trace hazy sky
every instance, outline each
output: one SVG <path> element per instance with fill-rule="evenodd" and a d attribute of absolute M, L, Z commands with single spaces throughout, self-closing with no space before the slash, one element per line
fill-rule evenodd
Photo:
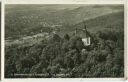
<path fill-rule="evenodd" d="M 111 3 L 109 4 L 114 3 L 123 3 L 124 0 L 5 0 L 5 3 L 12 4 L 45 4 L 43 3 L 50 4 L 51 3 L 58 4 L 56 3 L 60 4 L 73 3 L 77 3 L 79 4 L 84 3 L 82 4 L 86 3 L 90 3 L 88 4 L 95 2 L 93 3 L 99 4 L 100 3 L 104 3 L 105 2 L 107 4 Z"/>

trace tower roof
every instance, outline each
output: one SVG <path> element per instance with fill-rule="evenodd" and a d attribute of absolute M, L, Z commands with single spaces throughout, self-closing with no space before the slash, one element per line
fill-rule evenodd
<path fill-rule="evenodd" d="M 91 37 L 91 36 L 88 30 L 87 31 L 87 26 L 85 24 L 83 29 L 79 28 L 76 27 L 75 31 L 75 35 L 77 35 L 83 38 Z M 81 31 L 81 32 L 80 33 L 80 31 Z"/>
<path fill-rule="evenodd" d="M 85 37 L 90 37 L 90 34 L 88 30 L 86 29 L 88 28 L 84 28 L 83 31 L 84 34 L 85 32 Z"/>

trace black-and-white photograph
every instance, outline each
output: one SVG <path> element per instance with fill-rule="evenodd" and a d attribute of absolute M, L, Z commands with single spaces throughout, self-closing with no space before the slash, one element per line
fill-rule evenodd
<path fill-rule="evenodd" d="M 5 7 L 5 62 L 4 73 L 5 78 L 123 78 L 124 76 L 124 4 L 6 4 Z"/>

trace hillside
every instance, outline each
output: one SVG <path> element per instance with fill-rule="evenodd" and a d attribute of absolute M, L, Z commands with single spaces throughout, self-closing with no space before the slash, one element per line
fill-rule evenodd
<path fill-rule="evenodd" d="M 87 29 L 92 33 L 96 33 L 98 31 L 102 31 L 107 29 L 112 30 L 110 29 L 117 31 L 123 31 L 124 29 L 124 12 L 122 11 L 118 12 L 117 12 L 104 15 L 89 19 L 84 21 L 84 24 L 83 22 L 77 23 L 79 24 L 72 25 L 66 28 L 66 27 L 60 31 L 60 36 L 62 36 L 67 33 L 72 34 L 75 30 L 76 26 L 78 28 L 83 28 L 85 23 L 87 25 Z"/>
<path fill-rule="evenodd" d="M 63 26 L 59 28 L 63 29 L 68 28 L 68 27 L 76 24 L 84 20 L 87 20 L 104 15 L 105 15 L 116 12 L 122 11 L 123 6 L 117 6 L 99 5 L 101 6 L 93 5 L 90 6 L 86 5 L 52 5 L 48 6 L 50 5 L 6 5 L 6 13 L 5 11 L 6 17 L 6 23 L 5 25 L 6 29 L 5 33 L 6 37 L 6 39 L 10 38 L 15 39 L 19 39 L 17 38 L 23 37 L 27 35 L 31 35 L 39 33 L 41 29 L 45 32 L 49 30 L 49 28 L 50 28 L 55 25 L 61 25 Z"/>
<path fill-rule="evenodd" d="M 106 29 L 107 27 L 109 27 L 107 28 L 112 27 L 112 29 L 121 30 L 119 29 L 123 30 L 124 26 L 124 12 L 122 11 L 123 12 L 118 12 L 112 13 L 105 15 L 101 16 L 91 19 L 85 21 L 85 24 L 89 27 L 87 28 L 91 30 L 89 31 L 95 32 L 99 30 Z M 79 23 L 74 26 L 78 27 L 81 27 L 83 25 L 83 21 L 82 23 Z"/>
<path fill-rule="evenodd" d="M 117 13 L 112 13 L 105 15 L 101 16 L 91 19 L 85 21 L 86 25 L 87 25 L 87 29 L 92 33 L 95 33 L 99 31 L 103 31 L 107 29 L 112 30 L 110 29 L 117 31 L 123 31 L 124 27 L 123 25 L 124 23 L 123 17 L 124 13 L 122 12 L 115 12 Z M 6 40 L 6 46 L 8 46 L 12 44 L 18 44 L 25 45 L 25 44 L 29 45 L 36 44 L 36 42 L 43 40 L 43 38 L 47 37 L 45 36 L 45 32 L 48 32 L 46 31 L 43 33 L 38 33 L 34 35 L 30 36 L 25 36 L 19 39 L 10 41 Z M 81 22 L 79 23 L 78 24 L 67 27 L 65 27 L 58 32 L 58 33 L 62 38 L 63 36 L 63 35 L 67 33 L 71 36 L 74 32 L 75 31 L 75 27 L 79 28 L 83 28 L 83 21 L 81 24 Z M 48 35 L 46 36 L 50 36 L 52 35 Z M 39 34 L 40 37 L 38 37 Z M 36 30 L 38 29 L 33 29 Z M 36 38 L 33 37 L 35 37 L 36 35 Z M 27 38 L 25 39 L 22 38 Z M 28 38 L 29 37 L 31 38 Z"/>

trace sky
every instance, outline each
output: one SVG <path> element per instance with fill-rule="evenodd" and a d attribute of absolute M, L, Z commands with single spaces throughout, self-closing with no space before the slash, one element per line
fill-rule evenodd
<path fill-rule="evenodd" d="M 68 3 L 73 4 L 71 3 L 76 4 L 81 4 L 88 3 L 86 4 L 94 3 L 98 4 L 103 3 L 107 4 L 116 3 L 114 4 L 124 3 L 122 2 L 126 0 L 5 0 L 5 3 L 10 4 L 67 4 Z"/>

